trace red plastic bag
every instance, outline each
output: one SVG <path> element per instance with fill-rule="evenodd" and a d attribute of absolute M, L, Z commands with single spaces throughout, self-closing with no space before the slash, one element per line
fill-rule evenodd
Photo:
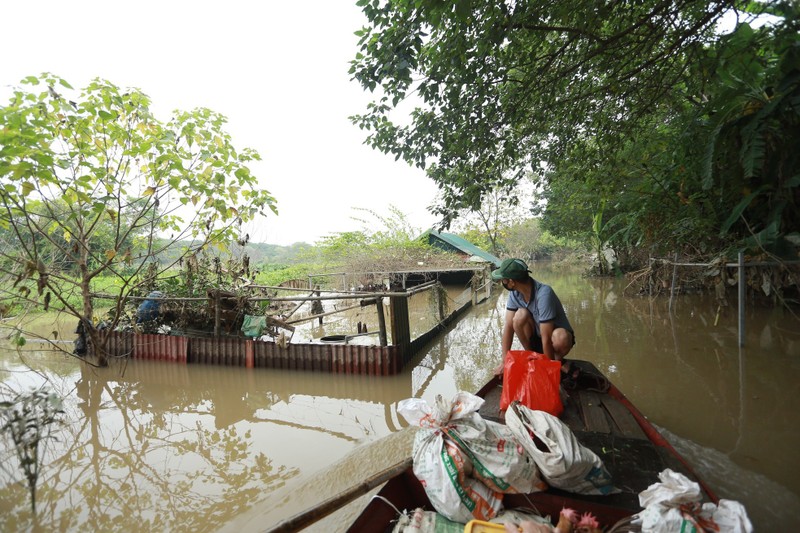
<path fill-rule="evenodd" d="M 500 403 L 500 409 L 504 411 L 515 400 L 531 409 L 544 411 L 554 416 L 559 416 L 563 411 L 563 406 L 560 394 L 561 362 L 550 360 L 546 355 L 530 351 L 510 350 L 507 354 L 504 365 L 503 385 Z"/>

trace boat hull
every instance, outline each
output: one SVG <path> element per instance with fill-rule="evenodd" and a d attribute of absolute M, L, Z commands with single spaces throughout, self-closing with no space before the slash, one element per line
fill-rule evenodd
<path fill-rule="evenodd" d="M 680 473 L 699 484 L 703 492 L 704 500 L 717 503 L 717 498 L 696 474 L 691 467 L 635 406 L 590 362 L 572 360 L 582 376 L 571 390 L 566 391 L 567 399 L 561 419 L 568 425 L 580 442 L 598 455 L 612 476 L 619 493 L 601 496 L 580 495 L 553 488 L 532 494 L 509 494 L 504 496 L 504 507 L 508 509 L 535 507 L 542 515 L 557 518 L 563 507 L 573 508 L 581 513 L 589 512 L 596 516 L 602 526 L 610 526 L 640 511 L 638 493 L 659 481 L 658 474 L 667 468 Z M 354 533 L 382 533 L 391 529 L 391 525 L 398 517 L 397 511 L 419 509 L 434 510 L 422 486 L 409 467 L 388 481 L 378 493 L 379 498 L 372 499 L 348 530 Z M 486 419 L 504 422 L 504 414 L 498 409 L 502 383 L 495 377 L 477 393 L 486 401 L 479 413 Z M 592 385 L 603 384 L 602 389 L 587 387 L 587 383 Z"/>

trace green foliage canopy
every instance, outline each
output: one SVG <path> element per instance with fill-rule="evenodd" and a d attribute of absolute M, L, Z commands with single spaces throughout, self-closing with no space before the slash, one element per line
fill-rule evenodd
<path fill-rule="evenodd" d="M 548 227 L 567 234 L 579 233 L 588 241 L 633 246 L 647 244 L 673 246 L 692 242 L 701 231 L 708 247 L 750 236 L 763 247 L 766 233 L 790 235 L 798 226 L 790 214 L 798 212 L 797 157 L 790 155 L 798 141 L 798 20 L 796 2 L 654 0 L 602 3 L 574 0 L 560 2 L 467 0 L 441 2 L 434 0 L 359 0 L 370 25 L 358 31 L 360 50 L 350 67 L 354 79 L 377 96 L 364 113 L 351 119 L 368 133 L 369 145 L 424 168 L 441 189 L 441 202 L 434 208 L 448 226 L 462 208 L 478 209 L 485 194 L 498 189 L 512 190 L 531 170 L 546 187 Z M 778 17 L 755 30 L 748 23 L 747 11 L 768 12 Z M 725 16 L 736 20 L 735 30 L 725 35 L 718 27 Z M 415 107 L 406 122 L 396 116 L 407 104 Z"/>
<path fill-rule="evenodd" d="M 512 185 L 529 169 L 564 152 L 576 135 L 619 135 L 668 93 L 684 72 L 686 61 L 701 50 L 703 43 L 711 39 L 715 23 L 734 2 L 697 2 L 692 0 L 600 3 L 577 0 L 558 2 L 499 2 L 492 0 L 461 0 L 454 2 L 360 0 L 370 25 L 359 32 L 361 51 L 352 65 L 351 74 L 368 90 L 382 89 L 378 99 L 364 114 L 353 119 L 371 132 L 368 140 L 373 146 L 424 167 L 443 189 L 443 215 L 456 205 L 478 206 L 480 195 L 495 185 Z M 411 125 L 399 126 L 388 118 L 389 111 L 414 92 L 423 104 L 413 112 Z"/>
<path fill-rule="evenodd" d="M 95 80 L 77 95 L 68 82 L 51 74 L 27 77 L 0 110 L 0 219 L 2 270 L 19 290 L 11 295 L 47 308 L 51 303 L 90 324 L 94 321 L 90 282 L 103 274 L 121 278 L 118 306 L 137 288 L 131 283 L 149 260 L 158 254 L 158 235 L 171 235 L 171 240 L 191 240 L 183 255 L 211 246 L 223 246 L 236 240 L 240 224 L 268 211 L 276 212 L 276 200 L 260 186 L 247 165 L 260 157 L 251 149 L 237 150 L 224 130 L 225 118 L 211 110 L 176 111 L 169 122 L 163 123 L 151 114 L 149 97 L 137 89 L 123 90 L 107 81 Z M 71 304 L 69 296 L 77 292 L 83 299 L 82 309 Z"/>

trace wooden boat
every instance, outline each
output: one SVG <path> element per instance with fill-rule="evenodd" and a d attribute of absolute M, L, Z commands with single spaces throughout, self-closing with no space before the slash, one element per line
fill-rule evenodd
<path fill-rule="evenodd" d="M 569 426 L 581 443 L 596 453 L 603 461 L 620 493 L 602 496 L 586 496 L 551 488 L 546 491 L 529 494 L 507 494 L 503 500 L 505 508 L 530 508 L 531 504 L 542 514 L 557 518 L 562 508 L 569 507 L 581 513 L 592 512 L 603 526 L 611 526 L 641 510 L 638 497 L 639 493 L 658 480 L 658 474 L 667 468 L 683 474 L 700 485 L 706 500 L 717 504 L 717 497 L 698 477 L 691 467 L 619 390 L 590 362 L 571 360 L 581 371 L 573 390 L 566 390 L 568 397 L 561 419 Z M 378 494 L 382 498 L 373 498 L 347 531 L 354 533 L 383 533 L 391 530 L 391 523 L 398 518 L 396 510 L 385 502 L 390 501 L 398 510 L 412 510 L 416 508 L 433 509 L 421 485 L 409 467 L 387 482 Z M 479 413 L 483 418 L 503 422 L 503 417 L 499 410 L 501 381 L 495 377 L 477 394 L 486 400 Z"/>
<path fill-rule="evenodd" d="M 544 492 L 504 495 L 503 504 L 506 509 L 534 507 L 542 515 L 557 519 L 562 507 L 572 508 L 581 513 L 591 512 L 605 528 L 623 521 L 641 510 L 638 497 L 640 492 L 659 480 L 658 474 L 668 468 L 683 475 L 699 484 L 705 501 L 718 503 L 718 499 L 708 486 L 697 476 L 691 467 L 643 415 L 591 362 L 570 360 L 580 371 L 580 376 L 574 383 L 574 387 L 564 387 L 568 397 L 561 418 L 570 428 L 581 443 L 600 456 L 620 493 L 601 496 L 587 496 L 550 488 Z M 384 533 L 391 530 L 400 510 L 412 511 L 418 508 L 434 510 L 422 486 L 412 471 L 411 458 L 371 477 L 358 486 L 276 526 L 269 533 L 297 531 L 339 508 L 349 501 L 386 482 L 377 495 L 373 497 L 347 531 L 351 533 Z M 505 422 L 499 407 L 502 381 L 495 377 L 476 394 L 486 400 L 479 412 L 484 419 Z"/>

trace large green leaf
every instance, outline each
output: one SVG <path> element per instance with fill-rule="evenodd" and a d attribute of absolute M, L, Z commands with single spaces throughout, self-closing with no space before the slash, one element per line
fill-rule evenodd
<path fill-rule="evenodd" d="M 732 210 L 728 217 L 721 226 L 720 231 L 720 235 L 725 235 L 733 224 L 742 216 L 742 214 L 749 206 L 754 199 L 761 195 L 765 188 L 762 187 L 744 197 Z"/>

